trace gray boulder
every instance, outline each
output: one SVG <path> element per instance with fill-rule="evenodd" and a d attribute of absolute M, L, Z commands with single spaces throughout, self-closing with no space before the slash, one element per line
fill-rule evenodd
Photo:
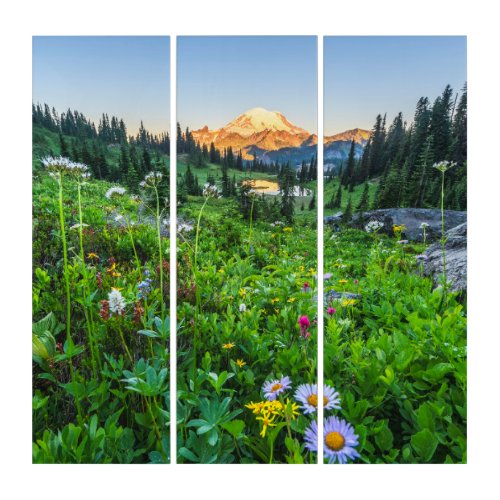
<path fill-rule="evenodd" d="M 359 229 L 364 229 L 367 223 L 371 221 L 378 221 L 383 223 L 384 225 L 379 232 L 392 235 L 392 228 L 394 224 L 399 225 L 403 224 L 407 227 L 403 235 L 403 239 L 407 239 L 413 241 L 423 241 L 423 231 L 420 227 L 422 223 L 427 223 L 426 234 L 426 241 L 430 242 L 438 240 L 441 236 L 441 211 L 437 209 L 411 208 L 391 208 L 387 209 L 379 209 L 356 214 L 354 215 L 350 225 Z M 467 221 L 467 212 L 463 211 L 459 211 L 445 210 L 445 231 L 449 230 Z"/>
<path fill-rule="evenodd" d="M 446 263 L 447 279 L 450 291 L 467 292 L 467 223 L 463 223 L 445 233 L 446 242 L 445 245 Z M 425 275 L 432 276 L 435 284 L 438 285 L 438 278 L 443 272 L 443 264 L 441 242 L 436 242 L 427 249 L 423 254 L 427 257 L 423 262 L 423 271 Z"/>

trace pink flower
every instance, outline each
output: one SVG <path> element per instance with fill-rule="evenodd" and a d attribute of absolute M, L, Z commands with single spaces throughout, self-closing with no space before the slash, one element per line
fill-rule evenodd
<path fill-rule="evenodd" d="M 308 292 L 310 288 L 310 286 L 308 282 L 304 282 L 304 284 L 302 290 L 304 292 Z"/>
<path fill-rule="evenodd" d="M 308 339 L 310 336 L 311 335 L 309 331 L 308 331 L 304 333 L 301 332 L 301 336 L 305 339 Z"/>
<path fill-rule="evenodd" d="M 355 279 L 354 282 L 354 284 L 357 284 L 355 285 L 359 284 L 359 280 L 357 279 Z"/>
<path fill-rule="evenodd" d="M 332 315 L 336 313 L 336 309 L 332 307 L 328 307 L 327 312 L 330 315 Z"/>
<path fill-rule="evenodd" d="M 306 315 L 299 317 L 298 323 L 301 329 L 306 329 L 310 327 L 310 321 Z"/>

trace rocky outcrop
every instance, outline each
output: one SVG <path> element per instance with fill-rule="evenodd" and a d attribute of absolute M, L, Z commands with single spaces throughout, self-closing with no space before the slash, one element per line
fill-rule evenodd
<path fill-rule="evenodd" d="M 402 236 L 403 239 L 407 239 L 413 241 L 423 241 L 423 230 L 421 227 L 422 222 L 428 224 L 426 231 L 426 241 L 430 242 L 438 240 L 441 236 L 441 211 L 437 209 L 407 208 L 392 208 L 388 209 L 381 209 L 355 214 L 350 224 L 353 228 L 364 229 L 367 224 L 371 221 L 377 221 L 385 224 L 378 232 L 393 235 L 392 228 L 394 224 L 399 225 L 403 224 L 407 227 Z M 467 212 L 463 211 L 459 211 L 445 210 L 445 231 L 467 222 Z"/>
<path fill-rule="evenodd" d="M 445 233 L 446 242 L 445 244 L 446 266 L 447 279 L 450 291 L 467 292 L 467 222 L 450 230 Z M 423 261 L 423 271 L 425 275 L 432 276 L 436 286 L 438 285 L 439 277 L 443 272 L 443 257 L 441 243 L 437 241 L 422 254 L 426 257 Z"/>

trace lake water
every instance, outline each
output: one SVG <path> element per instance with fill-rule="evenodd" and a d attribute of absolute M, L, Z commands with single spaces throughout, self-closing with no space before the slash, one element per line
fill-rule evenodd
<path fill-rule="evenodd" d="M 244 181 L 245 184 L 252 185 L 254 192 L 261 194 L 274 195 L 280 195 L 279 185 L 276 181 L 272 181 L 260 179 L 250 181 Z M 294 186 L 294 196 L 309 196 L 312 194 L 311 190 L 305 188 L 301 190 L 299 186 Z"/>

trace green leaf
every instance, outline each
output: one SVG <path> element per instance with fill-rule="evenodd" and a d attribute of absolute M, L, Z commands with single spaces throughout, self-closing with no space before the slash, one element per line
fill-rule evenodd
<path fill-rule="evenodd" d="M 241 434 L 245 426 L 245 425 L 244 421 L 240 420 L 232 420 L 232 421 L 221 424 L 221 427 L 231 434 L 236 440 Z"/>
<path fill-rule="evenodd" d="M 180 453 L 178 454 L 190 461 L 196 463 L 198 463 L 199 460 L 197 456 L 192 452 L 186 448 L 185 447 L 181 447 L 178 452 Z"/>
<path fill-rule="evenodd" d="M 375 441 L 377 445 L 382 452 L 385 452 L 391 449 L 393 444 L 393 435 L 391 431 L 386 424 L 379 433 L 375 435 Z"/>
<path fill-rule="evenodd" d="M 417 419 L 420 429 L 429 429 L 432 433 L 435 429 L 434 415 L 430 407 L 426 402 L 419 407 L 417 414 Z"/>
<path fill-rule="evenodd" d="M 438 441 L 436 437 L 432 432 L 427 429 L 425 429 L 411 436 L 411 444 L 413 448 L 419 457 L 423 459 L 425 462 L 429 462 L 432 458 L 438 445 Z"/>
<path fill-rule="evenodd" d="M 151 338 L 159 338 L 160 336 L 155 332 L 151 330 L 147 330 L 139 330 L 137 333 L 144 335 Z"/>

